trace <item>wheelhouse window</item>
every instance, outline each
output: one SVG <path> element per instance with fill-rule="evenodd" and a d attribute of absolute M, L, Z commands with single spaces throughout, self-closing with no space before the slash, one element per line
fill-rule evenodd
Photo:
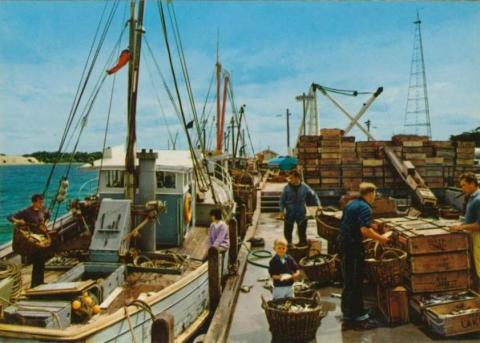
<path fill-rule="evenodd" d="M 110 170 L 108 171 L 107 172 L 107 179 L 106 186 L 112 188 L 123 188 L 124 186 L 124 171 L 118 170 Z"/>
<path fill-rule="evenodd" d="M 173 172 L 158 171 L 160 172 L 156 172 L 157 182 L 157 188 L 161 188 L 174 189 L 176 188 L 176 174 Z"/>

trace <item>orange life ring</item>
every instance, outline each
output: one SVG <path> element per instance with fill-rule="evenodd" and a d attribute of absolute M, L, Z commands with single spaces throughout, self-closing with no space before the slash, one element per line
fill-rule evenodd
<path fill-rule="evenodd" d="M 184 200 L 184 219 L 186 223 L 187 224 L 189 224 L 191 222 L 192 218 L 192 196 L 188 191 L 185 195 Z"/>

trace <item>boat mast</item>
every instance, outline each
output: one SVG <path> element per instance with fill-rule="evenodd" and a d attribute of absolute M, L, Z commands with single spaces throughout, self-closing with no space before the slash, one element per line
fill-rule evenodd
<path fill-rule="evenodd" d="M 136 149 L 136 111 L 138 87 L 140 59 L 140 52 L 143 30 L 143 21 L 145 2 L 144 0 L 139 0 L 137 19 L 135 19 L 135 14 L 136 0 L 130 0 L 130 25 L 129 48 L 130 54 L 128 80 L 128 111 L 127 115 L 128 121 L 127 146 L 126 152 L 125 165 L 126 170 L 125 177 L 125 197 L 133 202 L 135 197 L 135 171 Z"/>

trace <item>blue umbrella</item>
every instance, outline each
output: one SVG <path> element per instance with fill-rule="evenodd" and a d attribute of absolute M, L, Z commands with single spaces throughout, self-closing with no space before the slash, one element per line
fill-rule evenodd
<path fill-rule="evenodd" d="M 268 167 L 271 168 L 277 168 L 281 170 L 290 170 L 294 169 L 298 165 L 298 161 L 296 158 L 289 156 L 278 156 L 275 158 L 271 159 L 268 163 Z"/>

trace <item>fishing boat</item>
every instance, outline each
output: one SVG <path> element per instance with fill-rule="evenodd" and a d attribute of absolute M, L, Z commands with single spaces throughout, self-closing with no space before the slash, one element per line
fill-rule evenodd
<path fill-rule="evenodd" d="M 219 165 L 210 170 L 203 154 L 192 144 L 184 115 L 183 122 L 189 145 L 189 150 L 136 149 L 136 108 L 145 1 L 130 0 L 129 47 L 120 56 L 115 72 L 128 63 L 128 127 L 126 147 L 103 148 L 103 158 L 83 167 L 98 170 L 98 191 L 84 199 L 69 202 L 70 212 L 55 218 L 47 227 L 56 255 L 46 263 L 45 284 L 32 288 L 26 287 L 30 284 L 31 264 L 19 264 L 19 257 L 10 244 L 4 246 L 0 253 L 7 277 L 0 282 L 1 305 L 4 314 L 0 324 L 0 342 L 70 341 L 75 342 L 150 342 L 172 337 L 176 343 L 188 341 L 207 320 L 211 311 L 209 292 L 209 264 L 207 259 L 209 214 L 211 209 L 220 208 L 227 222 L 235 216 L 236 206 L 233 195 L 232 180 L 228 172 Z M 62 180 L 52 202 L 54 206 L 65 200 L 68 183 L 67 174 Z M 217 277 L 221 278 L 228 272 L 227 261 L 229 253 L 218 256 L 219 267 Z M 162 2 L 158 2 L 162 25 L 166 28 Z M 183 116 L 180 95 L 177 91 L 179 108 Z M 111 4 L 112 11 L 118 5 L 117 1 Z"/>

